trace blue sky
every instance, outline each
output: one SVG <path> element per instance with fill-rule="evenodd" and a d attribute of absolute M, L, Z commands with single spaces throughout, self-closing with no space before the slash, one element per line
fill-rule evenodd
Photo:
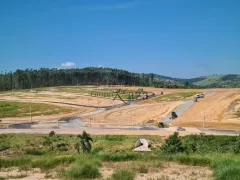
<path fill-rule="evenodd" d="M 50 68 L 57 67 L 67 68 L 72 67 L 100 66 L 124 69 L 135 72 L 151 72 L 169 76 L 186 78 L 212 74 L 240 73 L 240 0 L 234 0 L 40 0 L 0 0 L 0 59 L 1 63 L 0 70 L 9 70 L 46 67 Z"/>

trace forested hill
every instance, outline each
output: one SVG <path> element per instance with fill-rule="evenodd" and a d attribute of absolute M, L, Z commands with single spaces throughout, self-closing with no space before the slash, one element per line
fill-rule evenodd
<path fill-rule="evenodd" d="M 16 70 L 15 72 L 1 73 L 0 76 L 0 89 L 1 91 L 13 89 L 26 89 L 44 87 L 60 86 L 73 85 L 115 85 L 120 84 L 125 85 L 148 86 L 160 87 L 169 88 L 192 88 L 207 87 L 211 87 L 211 77 L 210 80 L 206 77 L 187 79 L 172 78 L 151 73 L 147 74 L 141 73 L 134 73 L 124 70 L 108 68 L 102 68 L 89 67 L 81 69 L 60 69 L 52 68 L 54 69 L 43 68 L 36 70 L 29 69 L 23 70 Z M 240 87 L 240 75 L 228 75 L 226 76 L 222 76 L 217 80 L 213 81 L 213 87 Z M 228 82 L 225 86 L 224 82 Z M 232 78 L 234 83 L 232 85 Z"/>
<path fill-rule="evenodd" d="M 125 85 L 148 86 L 162 87 L 171 88 L 184 88 L 185 84 L 181 82 L 174 81 L 169 77 L 160 78 L 156 75 L 151 73 L 147 74 L 141 73 L 143 74 L 129 72 L 125 70 L 116 69 L 108 68 L 102 68 L 89 67 L 81 69 L 55 69 L 42 68 L 38 70 L 27 69 L 25 70 L 18 70 L 0 75 L 0 90 L 20 89 L 24 89 L 44 87 L 60 86 L 73 85 L 115 85 L 120 84 Z"/>

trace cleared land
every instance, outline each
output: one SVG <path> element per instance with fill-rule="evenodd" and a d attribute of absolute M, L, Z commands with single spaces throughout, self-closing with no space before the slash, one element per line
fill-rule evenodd
<path fill-rule="evenodd" d="M 146 100 L 137 103 L 133 106 L 127 106 L 115 109 L 94 115 L 93 116 L 94 122 L 126 124 L 138 124 L 153 123 L 162 119 L 175 108 L 185 99 L 192 99 L 195 94 L 205 92 L 213 92 L 213 95 L 205 98 L 202 101 L 198 102 L 191 107 L 182 115 L 173 122 L 173 125 L 196 127 L 203 127 L 203 114 L 205 111 L 205 127 L 208 128 L 233 129 L 240 129 L 240 122 L 239 117 L 240 113 L 239 106 L 239 95 L 240 89 L 171 89 L 144 87 L 143 90 L 147 92 L 153 92 L 157 95 L 163 93 L 162 95 Z M 105 92 L 111 92 L 121 87 L 124 96 L 126 96 L 127 92 L 133 91 L 137 91 L 140 87 L 127 87 L 85 86 L 71 86 L 67 87 L 42 88 L 35 89 L 30 92 L 27 90 L 22 90 L 23 92 L 4 93 L 0 95 L 0 100 L 5 101 L 13 101 L 39 103 L 51 103 L 49 102 L 68 103 L 73 104 L 73 108 L 78 108 L 74 105 L 94 106 L 95 108 L 103 106 L 111 106 L 124 103 L 119 100 L 112 100 L 112 98 L 92 97 L 88 94 L 92 91 Z M 58 116 L 48 115 L 49 111 L 44 111 L 36 120 L 49 120 L 58 118 Z M 26 111 L 26 118 L 19 116 L 18 121 L 29 121 L 29 117 Z M 76 110 L 78 114 L 94 109 L 79 108 L 81 109 Z M 71 113 L 63 112 L 62 115 L 71 115 Z"/>
<path fill-rule="evenodd" d="M 15 100 L 15 101 L 19 100 L 23 101 L 40 102 L 52 102 L 69 103 L 82 105 L 89 106 L 96 106 L 94 107 L 101 106 L 110 106 L 123 103 L 121 102 L 123 101 L 117 100 L 113 101 L 112 99 L 107 99 L 95 97 L 88 96 L 75 94 L 71 93 L 63 93 L 46 91 L 45 92 L 37 93 L 16 93 L 12 95 L 13 94 L 6 94 L 0 95 L 0 100 Z"/>
<path fill-rule="evenodd" d="M 237 115 L 239 111 L 239 105 L 237 105 L 231 108 L 229 108 L 233 102 L 237 102 L 235 101 L 240 98 L 240 91 L 237 89 L 231 89 L 233 90 L 223 91 L 217 91 L 212 95 L 204 99 L 197 103 L 196 103 L 190 108 L 186 111 L 178 118 L 173 122 L 173 125 L 189 126 L 196 127 L 203 127 L 203 122 L 205 122 L 204 125 L 205 128 L 231 129 L 235 129 L 239 130 L 240 128 L 240 119 Z M 234 109 L 235 115 L 229 116 L 232 112 L 233 111 L 229 109 Z"/>
<path fill-rule="evenodd" d="M 159 102 L 163 102 L 165 101 L 169 102 L 176 101 L 180 101 L 188 99 L 193 99 L 193 96 L 199 93 L 197 92 L 176 92 L 170 93 L 168 92 L 166 93 L 150 99 L 139 102 L 138 104 L 149 104 Z"/>
<path fill-rule="evenodd" d="M 48 120 L 55 120 L 60 118 L 63 117 L 73 116 L 73 115 L 82 113 L 95 110 L 93 109 L 95 108 L 77 107 L 73 107 L 66 105 L 59 105 L 48 103 L 38 103 L 20 102 L 0 101 L 0 114 L 3 123 L 9 123 L 26 122 L 30 122 L 30 121 L 34 122 Z"/>
<path fill-rule="evenodd" d="M 127 124 L 137 124 L 154 123 L 159 120 L 160 120 L 166 116 L 175 108 L 182 103 L 178 101 L 175 102 L 170 102 L 160 103 L 141 105 L 137 105 L 127 106 L 115 109 L 101 113 L 97 114 L 94 119 L 98 122 L 110 123 Z"/>

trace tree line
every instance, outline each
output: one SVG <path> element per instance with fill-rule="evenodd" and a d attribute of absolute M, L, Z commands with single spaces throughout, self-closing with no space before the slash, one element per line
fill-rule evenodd
<path fill-rule="evenodd" d="M 14 89 L 25 89 L 45 87 L 61 86 L 76 85 L 117 85 L 119 84 L 124 85 L 147 86 L 161 87 L 170 88 L 182 88 L 191 86 L 187 83 L 181 83 L 169 80 L 164 79 L 164 80 L 159 79 L 155 74 L 151 73 L 147 74 L 141 73 L 134 73 L 119 69 L 105 68 L 88 67 L 81 69 L 59 69 L 55 68 L 51 69 L 45 68 L 41 68 L 37 70 L 32 69 L 28 69 L 22 70 L 18 69 L 14 72 L 1 72 L 0 77 L 0 90 L 2 91 Z"/>

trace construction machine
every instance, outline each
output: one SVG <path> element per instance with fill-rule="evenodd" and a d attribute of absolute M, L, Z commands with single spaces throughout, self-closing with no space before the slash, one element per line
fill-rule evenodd
<path fill-rule="evenodd" d="M 178 116 L 174 110 L 171 114 L 171 118 L 170 116 L 171 119 L 176 119 Z"/>
<path fill-rule="evenodd" d="M 159 121 L 161 122 L 156 122 L 155 126 L 157 126 L 159 128 L 168 128 L 170 126 L 168 124 L 164 124 L 166 123 Z"/>

